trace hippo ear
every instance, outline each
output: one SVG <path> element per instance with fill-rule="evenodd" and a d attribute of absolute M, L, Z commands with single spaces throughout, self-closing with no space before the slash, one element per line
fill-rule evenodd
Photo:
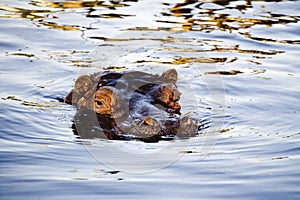
<path fill-rule="evenodd" d="M 82 75 L 76 79 L 74 88 L 80 93 L 83 94 L 85 93 L 90 89 L 95 87 L 95 84 L 92 76 L 90 75 Z"/>
<path fill-rule="evenodd" d="M 64 102 L 68 104 L 72 104 L 73 102 L 72 103 L 73 92 L 74 92 L 72 89 L 64 99 Z"/>
<path fill-rule="evenodd" d="M 178 76 L 178 74 L 176 70 L 174 69 L 170 69 L 164 72 L 163 73 L 161 76 L 162 79 L 167 83 L 169 83 L 176 84 Z"/>

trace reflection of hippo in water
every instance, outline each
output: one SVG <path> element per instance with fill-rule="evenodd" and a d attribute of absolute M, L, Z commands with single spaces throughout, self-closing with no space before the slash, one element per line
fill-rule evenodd
<path fill-rule="evenodd" d="M 81 138 L 87 138 L 104 137 L 110 139 L 120 139 L 133 138 L 145 141 L 157 141 L 162 138 L 168 136 L 188 137 L 197 134 L 198 128 L 198 123 L 194 120 L 188 117 L 180 118 L 180 111 L 181 107 L 179 101 L 181 93 L 178 90 L 176 85 L 177 79 L 177 70 L 171 69 L 166 71 L 160 76 L 137 71 L 124 73 L 106 72 L 101 74 L 85 75 L 79 77 L 75 82 L 75 87 L 65 98 L 65 102 L 71 104 L 76 105 L 78 109 L 75 119 L 74 124 L 75 131 L 79 134 Z"/>

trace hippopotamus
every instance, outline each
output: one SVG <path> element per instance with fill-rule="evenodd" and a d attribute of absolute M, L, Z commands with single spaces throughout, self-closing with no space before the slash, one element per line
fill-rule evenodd
<path fill-rule="evenodd" d="M 138 71 L 120 72 L 108 71 L 81 76 L 76 79 L 74 87 L 64 99 L 65 103 L 75 105 L 77 109 L 73 127 L 76 134 L 83 138 L 95 138 L 97 137 L 111 139 L 135 139 L 147 142 L 158 141 L 162 139 L 178 137 L 188 137 L 196 135 L 198 133 L 200 125 L 198 121 L 187 116 L 181 117 L 180 93 L 176 84 L 178 77 L 176 69 L 169 69 L 160 75 L 147 73 Z"/>

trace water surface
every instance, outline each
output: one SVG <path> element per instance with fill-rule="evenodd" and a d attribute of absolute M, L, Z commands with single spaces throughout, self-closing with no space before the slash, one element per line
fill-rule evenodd
<path fill-rule="evenodd" d="M 129 0 L 119 1 L 53 1 L 35 0 L 15 1 L 1 0 L 0 5 L 0 108 L 0 141 L 1 145 L 0 156 L 0 199 L 80 199 L 84 198 L 127 199 L 273 199 L 300 199 L 299 153 L 300 131 L 300 78 L 298 57 L 300 48 L 299 1 L 166 1 L 162 0 L 146 1 Z M 199 137 L 184 141 L 178 140 L 153 144 L 146 144 L 133 141 L 93 141 L 102 144 L 100 154 L 91 154 L 72 132 L 72 120 L 76 112 L 75 108 L 58 101 L 68 93 L 79 74 L 108 70 L 138 70 L 153 73 L 159 73 L 169 68 L 176 68 L 180 76 L 179 87 L 183 94 L 183 114 L 196 110 L 198 116 L 210 126 Z M 116 146 L 128 155 L 140 155 L 144 158 L 154 158 L 146 163 L 133 162 L 122 154 L 112 153 Z M 169 160 L 157 150 L 175 147 Z"/>

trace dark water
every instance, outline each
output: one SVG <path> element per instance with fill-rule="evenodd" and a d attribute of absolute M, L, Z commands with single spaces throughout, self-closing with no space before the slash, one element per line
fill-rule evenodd
<path fill-rule="evenodd" d="M 1 118 L 0 129 L 0 199 L 9 199 L 147 199 L 300 199 L 300 125 L 300 87 L 299 58 L 300 44 L 299 1 L 136 1 L 53 1 L 35 0 L 15 1 L 1 0 L 0 5 L 0 114 Z M 75 78 L 80 74 L 101 71 L 109 68 L 116 70 L 138 70 L 153 73 L 159 73 L 169 68 L 176 68 L 180 75 L 179 87 L 183 94 L 182 102 L 184 115 L 196 111 L 197 116 L 209 125 L 202 135 L 185 141 L 178 140 L 149 144 L 133 141 L 87 141 L 86 145 L 76 139 L 70 127 L 76 111 L 72 106 L 61 103 L 57 100 L 64 97 L 72 87 Z"/>

